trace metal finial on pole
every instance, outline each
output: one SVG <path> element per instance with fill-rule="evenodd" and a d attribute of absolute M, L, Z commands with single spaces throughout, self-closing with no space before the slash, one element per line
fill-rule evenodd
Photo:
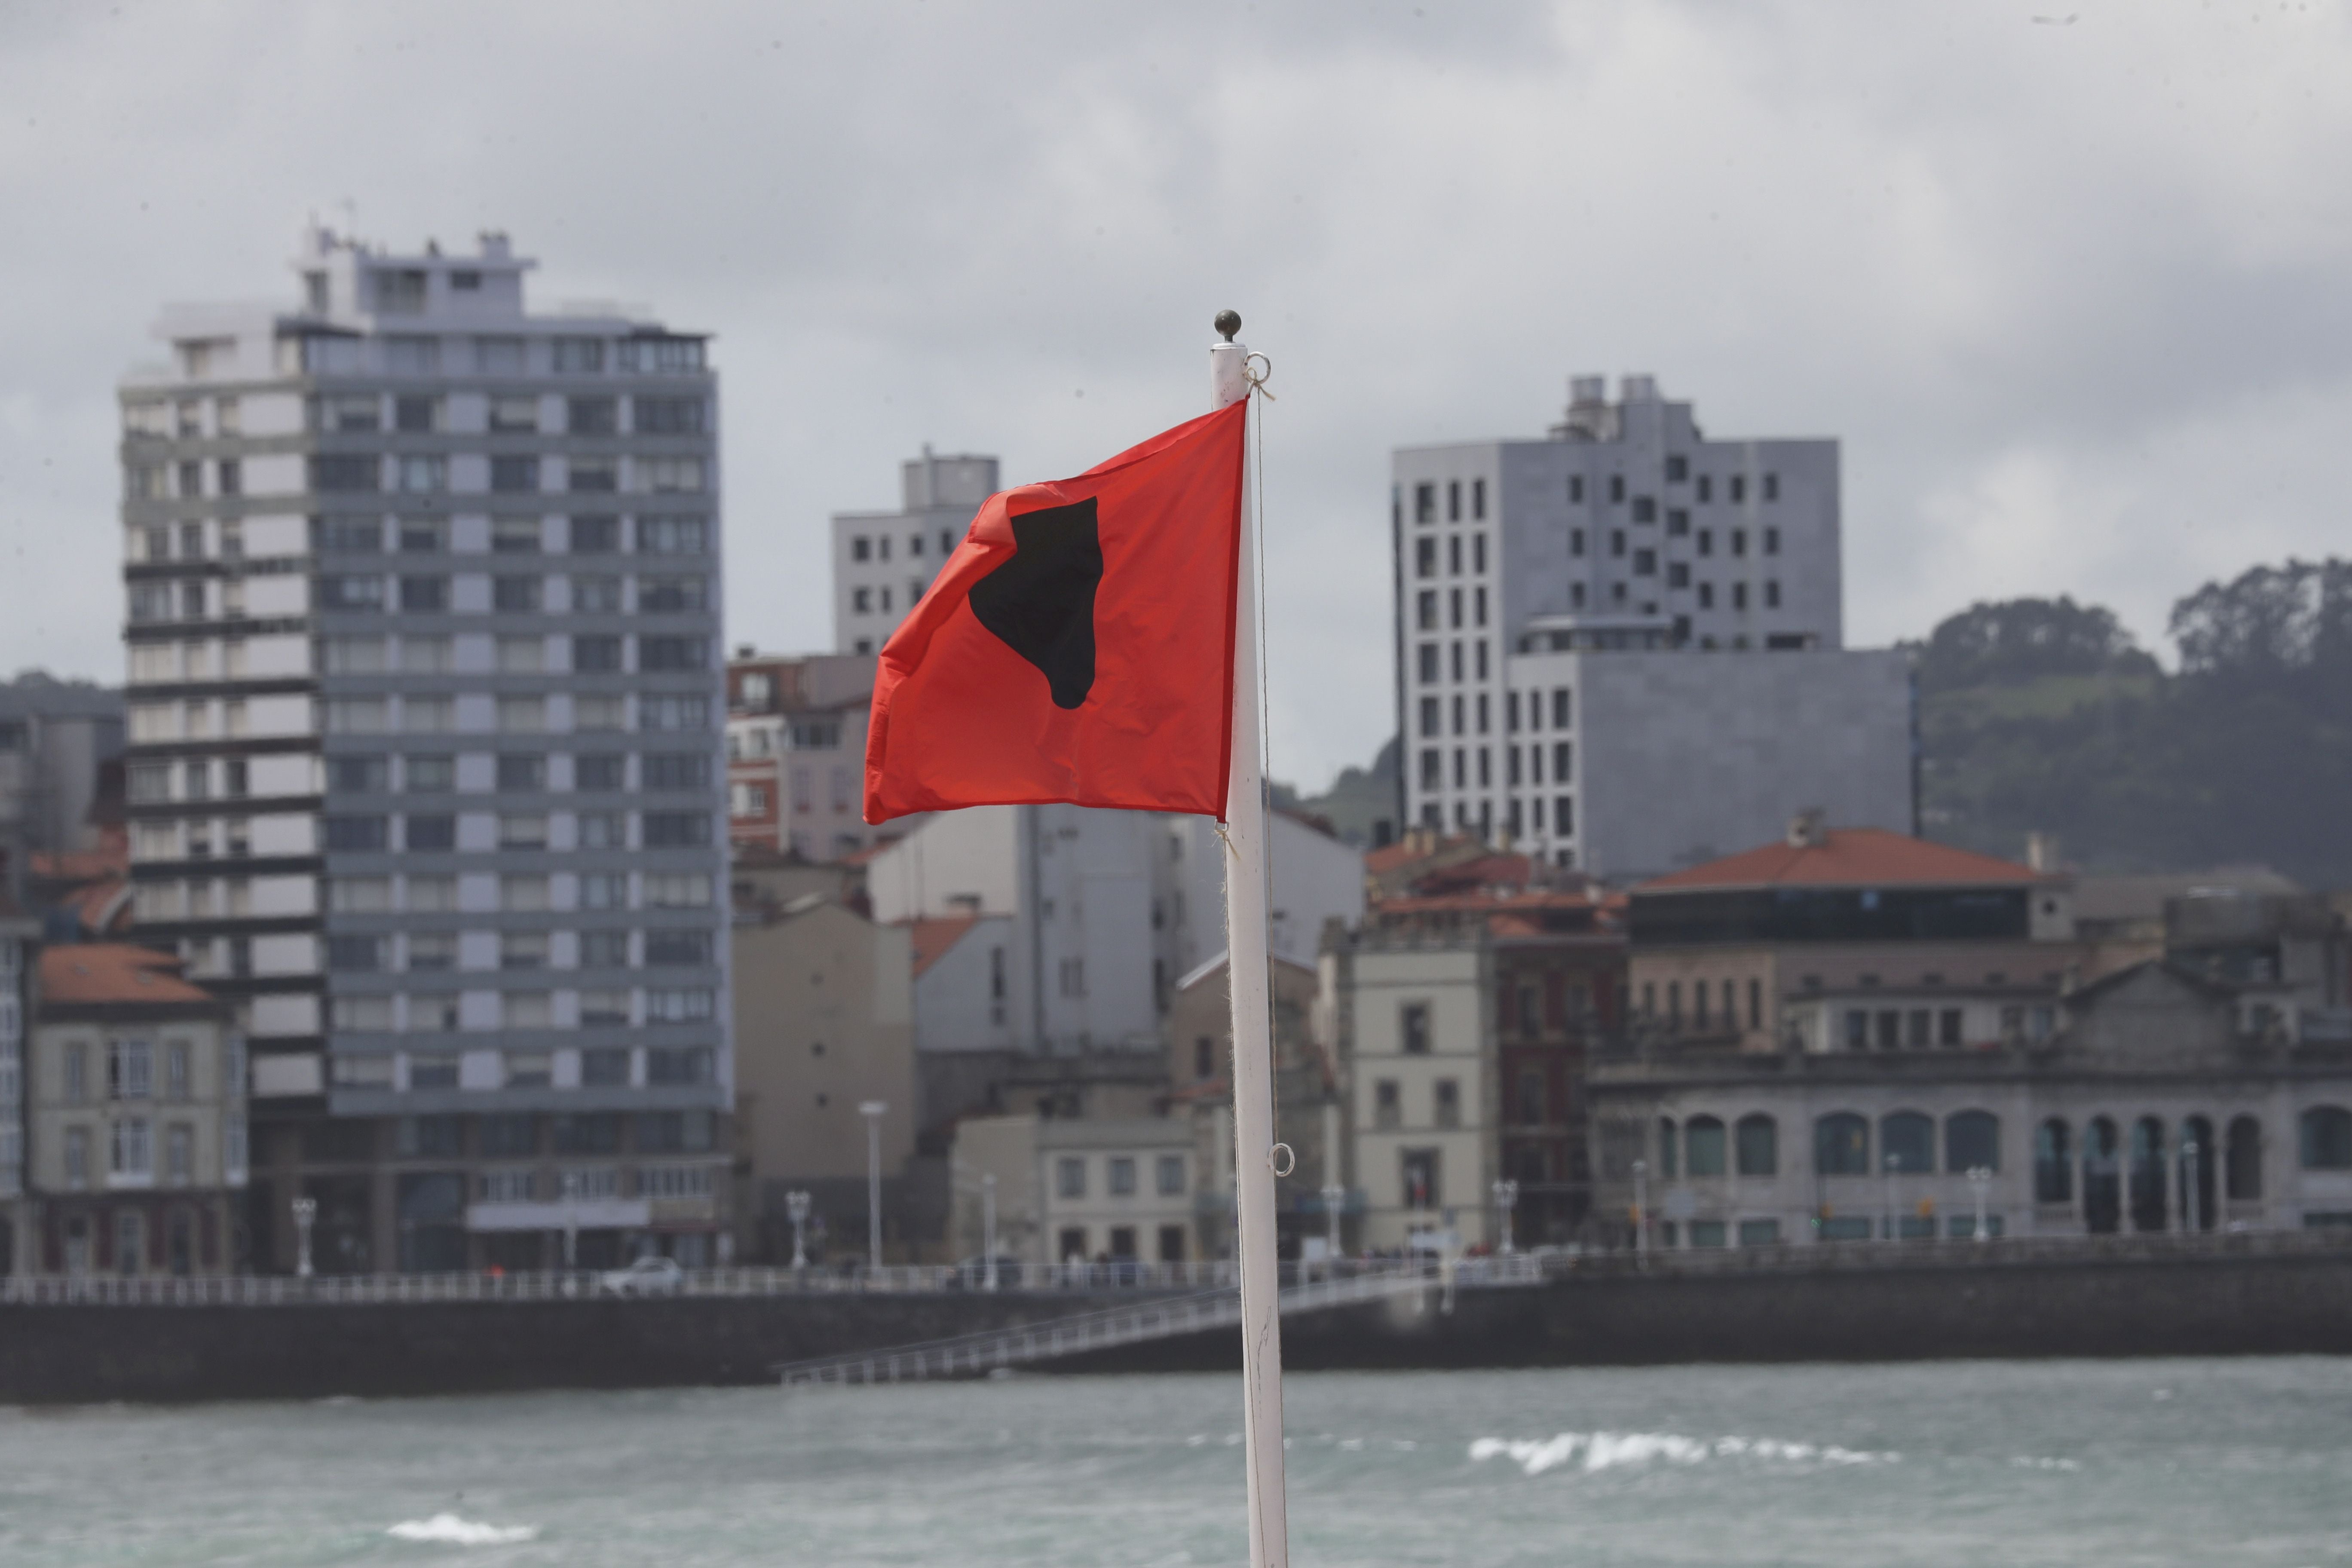
<path fill-rule="evenodd" d="M 1233 671 L 1231 756 L 1224 830 L 1228 975 L 1234 1050 L 1235 1184 L 1244 1387 L 1244 1429 L 1251 1568 L 1287 1568 L 1274 1152 L 1275 1142 L 1265 794 L 1260 741 L 1255 519 L 1246 481 L 1242 500 Z M 1241 325 L 1237 312 L 1221 311 L 1214 323 L 1226 341 L 1211 346 L 1213 411 L 1248 397 L 1247 347 L 1233 341 Z"/>

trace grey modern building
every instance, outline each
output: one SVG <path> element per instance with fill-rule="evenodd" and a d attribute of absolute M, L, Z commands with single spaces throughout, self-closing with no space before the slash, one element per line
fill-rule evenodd
<path fill-rule="evenodd" d="M 941 563 L 961 540 L 981 504 L 1000 487 L 998 459 L 988 456 L 932 454 L 927 446 L 921 456 L 902 464 L 902 507 L 899 511 L 836 513 L 832 519 L 835 651 L 842 654 L 875 655 L 922 595 Z"/>
<path fill-rule="evenodd" d="M 156 326 L 173 360 L 122 384 L 131 682 L 128 778 L 139 934 L 182 953 L 192 979 L 235 1001 L 252 1058 L 254 1247 L 264 1267 L 293 1261 L 295 1197 L 315 1202 L 318 1267 L 346 1270 L 590 1262 L 655 1246 L 696 1262 L 721 1232 L 719 1123 L 730 1095 L 724 913 L 717 395 L 703 337 L 607 306 L 548 316 L 525 310 L 525 261 L 494 234 L 472 256 L 394 255 L 312 228 L 297 264 L 300 289 L 286 306 L 173 307 Z"/>
<path fill-rule="evenodd" d="M 1627 375 L 1613 404 L 1599 377 L 1575 377 L 1567 416 L 1545 438 L 1398 449 L 1392 461 L 1397 682 L 1404 751 L 1401 807 L 1406 823 L 1508 839 L 1552 862 L 1614 878 L 1660 872 L 1772 833 L 1795 809 L 1822 806 L 1841 825 L 1911 826 L 1911 701 L 1903 656 L 1843 650 L 1839 449 L 1833 439 L 1710 440 L 1686 404 L 1664 400 L 1651 376 Z"/>

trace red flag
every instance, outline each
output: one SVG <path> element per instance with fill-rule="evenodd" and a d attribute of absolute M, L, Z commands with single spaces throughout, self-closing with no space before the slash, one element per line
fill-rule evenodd
<path fill-rule="evenodd" d="M 1170 430 L 1071 479 L 1024 486 L 990 497 L 920 602 L 881 649 L 867 744 L 865 817 L 872 824 L 911 813 L 990 804 L 1045 803 L 1223 815 L 1230 758 L 1235 611 L 1246 399 Z"/>

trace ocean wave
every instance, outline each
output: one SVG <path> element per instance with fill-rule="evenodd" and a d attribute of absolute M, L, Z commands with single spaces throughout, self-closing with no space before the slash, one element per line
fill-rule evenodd
<path fill-rule="evenodd" d="M 1663 1433 L 1563 1433 L 1544 1441 L 1484 1437 L 1471 1443 L 1468 1456 L 1474 1462 L 1507 1457 L 1529 1476 L 1572 1465 L 1588 1473 L 1625 1466 L 1659 1462 L 1690 1465 L 1718 1458 L 1832 1465 L 1862 1465 L 1899 1462 L 1899 1454 L 1854 1450 L 1837 1446 L 1764 1437 L 1727 1436 L 1708 1438 Z"/>
<path fill-rule="evenodd" d="M 444 1512 L 425 1520 L 402 1521 L 389 1528 L 385 1533 L 394 1538 L 413 1542 L 468 1545 L 494 1545 L 532 1541 L 540 1535 L 540 1526 L 502 1526 L 466 1520 L 455 1514 Z"/>

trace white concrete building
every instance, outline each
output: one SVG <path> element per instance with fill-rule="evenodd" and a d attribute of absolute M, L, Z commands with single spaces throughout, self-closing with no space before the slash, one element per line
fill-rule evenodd
<path fill-rule="evenodd" d="M 1208 818 L 1043 805 L 982 807 L 937 815 L 874 855 L 867 867 L 867 888 L 876 919 L 887 921 L 992 917 L 944 942 L 917 984 L 918 1050 L 1019 1048 L 1057 1054 L 1105 1049 L 1160 1051 L 1160 1024 L 1177 978 L 1223 950 L 1222 846 Z M 1358 923 L 1364 905 L 1360 853 L 1288 816 L 1268 818 L 1273 881 L 1273 946 L 1276 955 L 1311 963 L 1326 920 Z"/>
<path fill-rule="evenodd" d="M 456 1268 L 485 1260 L 464 1224 L 469 1202 L 542 1203 L 554 1227 L 557 1193 L 538 1177 L 480 1192 L 473 1161 L 552 1135 L 562 1152 L 591 1155 L 569 1186 L 626 1199 L 637 1144 L 709 1147 L 712 1117 L 729 1103 L 716 390 L 703 337 L 614 309 L 550 316 L 525 310 L 525 260 L 494 234 L 472 255 L 392 254 L 312 227 L 295 265 L 301 289 L 285 306 L 174 306 L 156 326 L 173 358 L 123 382 L 131 850 L 142 936 L 176 943 L 194 980 L 235 1001 L 252 1046 L 256 1118 L 355 1124 L 259 1146 L 333 1150 L 334 1190 L 320 1200 L 322 1268 Z M 299 1163 L 268 1175 L 260 1251 L 282 1265 Z"/>
<path fill-rule="evenodd" d="M 961 1175 L 951 1230 L 959 1258 L 981 1257 L 987 1215 L 978 1185 L 992 1175 L 998 1254 L 1031 1265 L 1074 1265 L 1101 1260 L 1185 1263 L 1198 1257 L 1193 1233 L 1196 1189 L 1202 1179 L 1192 1121 L 1181 1118 L 1051 1118 L 1010 1116 L 967 1118 L 958 1128 L 953 1159 Z"/>
<path fill-rule="evenodd" d="M 1553 862 L 1613 877 L 1656 873 L 1769 833 L 1795 808 L 1828 805 L 1841 822 L 1911 826 L 1910 700 L 1902 656 L 1843 652 L 1839 452 L 1834 440 L 1708 440 L 1686 404 L 1664 401 L 1650 376 L 1627 376 L 1613 404 L 1598 377 L 1576 377 L 1567 418 L 1545 438 L 1399 449 L 1393 458 L 1392 524 L 1404 820 L 1418 825 L 1505 837 Z"/>
<path fill-rule="evenodd" d="M 832 520 L 835 652 L 870 656 L 879 649 L 928 588 L 934 574 L 961 538 L 981 504 L 999 488 L 999 461 L 993 457 L 968 455 L 934 456 L 927 446 L 921 457 L 902 464 L 902 509 L 897 512 L 836 513 Z"/>

